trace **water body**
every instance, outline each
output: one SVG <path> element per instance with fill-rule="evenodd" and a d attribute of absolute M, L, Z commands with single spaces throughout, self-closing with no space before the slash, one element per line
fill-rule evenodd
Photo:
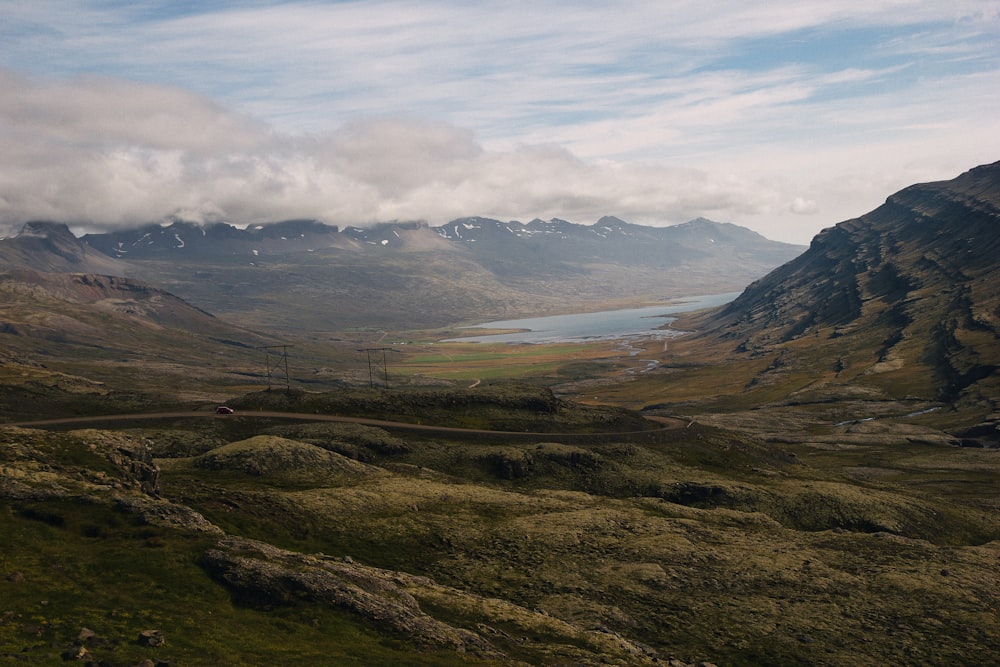
<path fill-rule="evenodd" d="M 488 322 L 468 327 L 472 329 L 515 329 L 519 331 L 510 333 L 452 338 L 444 342 L 470 342 L 528 344 L 620 340 L 632 338 L 668 338 L 680 334 L 677 330 L 659 328 L 675 320 L 677 314 L 723 305 L 734 300 L 741 292 L 678 298 L 667 304 L 649 307 Z"/>

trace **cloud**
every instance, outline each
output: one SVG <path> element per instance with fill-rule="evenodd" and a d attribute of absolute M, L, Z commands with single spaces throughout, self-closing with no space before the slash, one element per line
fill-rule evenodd
<path fill-rule="evenodd" d="M 52 217 L 89 224 L 132 224 L 176 213 L 246 222 L 291 217 L 318 217 L 339 225 L 398 218 L 440 221 L 470 213 L 506 218 L 563 217 L 585 222 L 610 213 L 638 222 L 666 224 L 702 215 L 749 226 L 771 237 L 805 243 L 820 228 L 862 213 L 913 180 L 948 178 L 1000 154 L 998 123 L 1000 6 L 994 1 L 944 4 L 933 0 L 633 3 L 627 9 L 591 1 L 476 3 L 442 0 L 174 3 L 50 0 L 7 7 L 0 33 L 0 224 L 14 224 L 25 217 Z"/>
<path fill-rule="evenodd" d="M 793 213 L 801 215 L 810 215 L 815 214 L 818 210 L 817 202 L 811 199 L 807 199 L 800 197 L 795 197 L 789 205 L 789 210 Z"/>
<path fill-rule="evenodd" d="M 572 217 L 589 223 L 606 212 L 657 224 L 678 222 L 714 211 L 723 214 L 760 207 L 761 195 L 740 181 L 715 181 L 699 170 L 584 161 L 556 145 L 526 145 L 507 151 L 485 150 L 470 131 L 444 123 L 389 116 L 348 123 L 327 134 L 285 136 L 269 126 L 227 111 L 184 90 L 94 78 L 35 83 L 5 71 L 0 78 L 6 92 L 0 105 L 0 133 L 5 149 L 0 160 L 0 221 L 11 227 L 33 218 L 56 219 L 89 228 L 137 224 L 179 215 L 199 220 L 222 219 L 244 223 L 313 216 L 332 224 L 355 225 L 394 219 L 424 219 L 439 223 L 471 213 L 507 218 Z"/>

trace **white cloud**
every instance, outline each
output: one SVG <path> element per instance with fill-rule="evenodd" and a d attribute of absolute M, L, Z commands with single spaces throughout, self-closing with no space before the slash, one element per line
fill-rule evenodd
<path fill-rule="evenodd" d="M 818 211 L 818 207 L 816 201 L 811 199 L 807 199 L 800 197 L 795 197 L 789 205 L 788 208 L 793 213 L 801 215 L 809 215 L 814 214 Z"/>
<path fill-rule="evenodd" d="M 1000 3 L 914 0 L 639 2 L 622 7 L 598 2 L 467 3 L 456 0 L 373 0 L 339 2 L 106 3 L 95 0 L 47 0 L 5 7 L 0 35 L 0 136 L 0 222 L 15 224 L 27 216 L 123 225 L 179 212 L 248 222 L 288 217 L 319 217 L 341 225 L 395 218 L 445 219 L 474 213 L 512 219 L 557 216 L 587 222 L 610 213 L 638 222 L 666 224 L 702 215 L 749 226 L 771 237 L 805 243 L 820 228 L 863 213 L 915 179 L 944 178 L 1000 156 L 998 105 Z"/>
<path fill-rule="evenodd" d="M 392 116 L 348 124 L 326 135 L 282 136 L 268 127 L 225 111 L 185 91 L 138 84 L 89 80 L 49 83 L 30 82 L 8 73 L 3 76 L 9 92 L 0 107 L 4 153 L 0 167 L 0 220 L 10 225 L 41 216 L 92 227 L 152 221 L 179 214 L 198 219 L 220 218 L 247 223 L 302 216 L 318 217 L 335 224 L 362 224 L 378 220 L 423 218 L 438 223 L 463 215 L 485 214 L 503 217 L 566 216 L 590 222 L 603 213 L 614 213 L 640 221 L 674 223 L 712 211 L 753 210 L 760 196 L 738 181 L 716 182 L 698 170 L 585 162 L 555 145 L 524 146 L 508 151 L 486 151 L 469 131 L 445 124 Z"/>

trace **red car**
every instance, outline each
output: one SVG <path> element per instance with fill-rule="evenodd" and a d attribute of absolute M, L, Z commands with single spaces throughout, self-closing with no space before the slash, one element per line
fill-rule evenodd
<path fill-rule="evenodd" d="M 216 408 L 216 414 L 233 414 L 234 410 L 227 406 L 220 406 Z"/>

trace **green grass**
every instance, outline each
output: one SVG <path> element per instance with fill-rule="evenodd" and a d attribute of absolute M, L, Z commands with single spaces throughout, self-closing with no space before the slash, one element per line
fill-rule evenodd
<path fill-rule="evenodd" d="M 619 356 L 607 343 L 517 345 L 478 343 L 437 343 L 426 353 L 413 352 L 403 357 L 395 368 L 395 373 L 410 376 L 426 376 L 453 380 L 480 381 L 555 378 L 568 365 L 579 363 L 583 360 L 606 360 Z"/>
<path fill-rule="evenodd" d="M 19 664 L 57 664 L 60 652 L 74 643 L 83 627 L 91 629 L 107 644 L 90 648 L 93 658 L 116 664 L 134 664 L 145 658 L 168 659 L 184 665 L 338 664 L 351 665 L 460 665 L 471 661 L 446 652 L 419 651 L 405 641 L 377 632 L 346 612 L 315 605 L 259 610 L 234 605 L 228 592 L 205 574 L 196 561 L 212 541 L 203 537 L 137 523 L 134 518 L 102 505 L 82 505 L 74 500 L 27 503 L 4 502 L 0 507 L 0 648 L 0 653 L 17 653 Z M 138 633 L 151 628 L 163 631 L 166 644 L 156 649 L 137 645 Z"/>

